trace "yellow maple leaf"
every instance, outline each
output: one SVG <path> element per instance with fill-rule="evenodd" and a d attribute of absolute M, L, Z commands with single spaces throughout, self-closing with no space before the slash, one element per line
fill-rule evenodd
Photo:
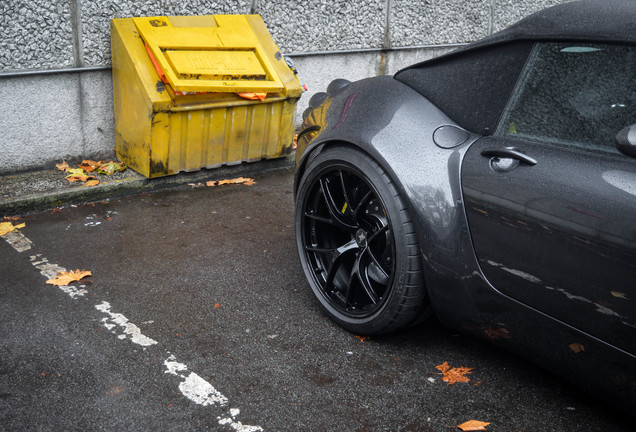
<path fill-rule="evenodd" d="M 75 281 L 80 281 L 82 278 L 93 275 L 90 271 L 82 270 L 78 270 L 72 271 L 64 271 L 58 272 L 56 278 L 47 280 L 46 283 L 51 284 L 57 286 L 66 286 Z"/>
<path fill-rule="evenodd" d="M 487 422 L 484 422 L 476 420 L 471 420 L 456 426 L 463 431 L 467 432 L 480 431 L 485 431 L 487 426 L 491 423 Z"/>
<path fill-rule="evenodd" d="M 0 236 L 3 236 L 10 232 L 15 231 L 13 230 L 19 229 L 25 227 L 25 223 L 20 224 L 15 226 L 10 222 L 1 222 L 0 225 Z"/>
<path fill-rule="evenodd" d="M 464 375 L 470 374 L 474 368 L 463 367 L 451 368 L 449 364 L 445 361 L 444 363 L 436 366 L 436 369 L 440 370 L 443 376 L 442 380 L 450 385 L 459 382 L 468 382 L 471 380 Z"/>

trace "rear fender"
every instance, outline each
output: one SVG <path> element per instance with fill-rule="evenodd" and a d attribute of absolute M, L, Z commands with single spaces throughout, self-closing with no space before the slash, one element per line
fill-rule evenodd
<path fill-rule="evenodd" d="M 437 129 L 445 125 L 458 126 L 425 98 L 408 87 L 390 77 L 379 77 L 353 83 L 334 97 L 327 97 L 322 104 L 308 114 L 299 136 L 295 191 L 308 162 L 315 154 L 328 146 L 339 145 L 351 145 L 366 153 L 379 163 L 395 182 L 403 197 L 414 222 L 424 262 L 429 297 L 439 317 L 452 316 L 454 321 L 446 324 L 466 326 L 466 321 L 474 323 L 480 319 L 471 297 L 469 287 L 479 268 L 472 252 L 461 195 L 460 170 L 462 159 L 467 149 L 479 136 L 468 132 L 464 142 L 452 148 L 443 148 L 435 144 L 433 137 Z M 444 309 L 453 307 L 453 314 L 444 313 Z"/>

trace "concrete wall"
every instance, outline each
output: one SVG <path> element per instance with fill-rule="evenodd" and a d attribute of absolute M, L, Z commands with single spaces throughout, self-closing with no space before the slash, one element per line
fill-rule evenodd
<path fill-rule="evenodd" d="M 117 17 L 240 13 L 260 13 L 282 52 L 294 59 L 302 82 L 310 88 L 298 104 L 298 113 L 302 112 L 313 92 L 322 91 L 332 79 L 342 77 L 352 80 L 382 74 L 390 74 L 409 64 L 435 56 L 496 31 L 530 13 L 563 0 L 287 0 L 1 0 L 0 5 L 0 99 L 4 104 L 0 122 L 0 174 L 48 166 L 64 158 L 110 158 L 114 156 L 114 123 L 112 109 L 112 82 L 110 68 L 110 20 Z"/>

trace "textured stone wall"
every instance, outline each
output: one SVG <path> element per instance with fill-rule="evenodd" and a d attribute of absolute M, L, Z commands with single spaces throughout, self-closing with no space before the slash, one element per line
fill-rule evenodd
<path fill-rule="evenodd" d="M 114 18 L 142 16 L 260 13 L 283 54 L 292 54 L 297 64 L 301 81 L 310 88 L 298 103 L 298 113 L 303 112 L 313 92 L 323 90 L 331 80 L 340 77 L 353 80 L 375 75 L 393 73 L 406 65 L 448 52 L 456 46 L 476 40 L 502 28 L 535 11 L 566 0 L 246 0 L 0 0 L 0 95 L 4 103 L 4 113 L 0 118 L 0 130 L 4 131 L 0 144 L 0 174 L 50 165 L 57 159 L 80 157 L 113 157 L 114 137 L 110 41 L 110 21 Z"/>
<path fill-rule="evenodd" d="M 341 0 L 54 0 L 1 0 L 0 5 L 0 71 L 39 70 L 89 66 L 108 66 L 110 62 L 110 20 L 114 18 L 139 16 L 222 14 L 236 13 L 240 14 L 257 13 L 261 14 L 274 38 L 284 53 L 301 53 L 321 51 L 362 50 L 367 49 L 417 47 L 466 43 L 485 36 L 504 27 L 530 13 L 563 0 Z"/>

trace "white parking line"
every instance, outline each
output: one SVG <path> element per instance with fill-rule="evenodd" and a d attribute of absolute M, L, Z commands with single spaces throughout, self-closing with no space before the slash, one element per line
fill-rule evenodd
<path fill-rule="evenodd" d="M 31 249 L 32 242 L 27 238 L 19 231 L 13 231 L 4 235 L 3 237 L 13 248 L 19 252 L 23 252 L 27 250 Z"/>
<path fill-rule="evenodd" d="M 157 344 L 158 342 L 142 334 L 140 328 L 131 322 L 122 313 L 115 313 L 111 311 L 111 305 L 105 301 L 95 306 L 96 309 L 108 315 L 108 317 L 103 318 L 102 321 L 103 325 L 113 333 L 117 334 L 115 330 L 116 326 L 123 328 L 123 334 L 118 334 L 119 339 L 130 339 L 132 342 L 145 347 Z"/>
<path fill-rule="evenodd" d="M 237 408 L 226 409 L 230 401 L 209 383 L 194 372 L 190 372 L 187 376 L 181 373 L 187 371 L 187 365 L 177 362 L 175 356 L 169 353 L 169 357 L 163 362 L 166 369 L 165 373 L 176 376 L 182 379 L 179 385 L 179 391 L 189 400 L 199 405 L 206 406 L 218 406 L 224 408 L 225 412 L 217 418 L 219 425 L 228 427 L 237 432 L 263 432 L 263 428 L 259 426 L 244 425 L 235 419 L 241 411 Z M 108 316 L 102 319 L 102 325 L 122 340 L 129 340 L 133 343 L 146 347 L 160 344 L 150 337 L 143 335 L 139 327 L 129 321 L 123 314 L 112 312 L 110 303 L 103 301 L 93 307 Z M 47 279 L 54 279 L 60 271 L 67 271 L 64 267 L 51 263 L 40 254 L 30 256 L 31 264 Z M 21 253 L 32 249 L 33 243 L 25 236 L 21 232 L 13 231 L 2 236 L 17 252 Z M 60 286 L 59 289 L 74 299 L 81 297 L 88 293 L 84 284 L 78 287 L 72 286 Z"/>

